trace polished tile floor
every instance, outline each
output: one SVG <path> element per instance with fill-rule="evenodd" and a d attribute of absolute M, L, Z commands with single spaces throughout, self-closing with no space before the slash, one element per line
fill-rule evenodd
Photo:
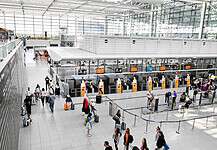
<path fill-rule="evenodd" d="M 104 150 L 103 144 L 105 140 L 109 140 L 114 149 L 114 145 L 112 140 L 112 136 L 114 128 L 114 123 L 112 119 L 109 115 L 109 105 L 107 102 L 96 105 L 97 113 L 100 117 L 100 123 L 94 123 L 91 132 L 92 136 L 88 137 L 87 135 L 87 131 L 84 125 L 84 118 L 81 112 L 81 105 L 76 105 L 74 111 L 64 111 L 63 106 L 64 100 L 61 98 L 56 98 L 55 103 L 55 109 L 53 115 L 49 110 L 48 105 L 42 106 L 39 101 L 33 108 L 32 117 L 33 121 L 32 125 L 25 128 L 20 128 L 19 150 Z M 216 150 L 217 144 L 217 117 L 214 117 L 207 119 L 196 120 L 194 129 L 192 130 L 193 121 L 184 122 L 180 124 L 180 134 L 175 133 L 178 129 L 178 123 L 172 123 L 162 124 L 162 129 L 165 135 L 168 144 L 172 150 Z M 147 126 L 146 122 L 138 118 L 135 121 L 135 116 L 124 113 L 125 121 L 130 129 L 134 139 L 133 145 L 140 146 L 141 140 L 145 136 L 147 139 L 150 150 L 154 150 L 155 146 L 155 127 L 161 124 L 157 123 L 151 123 Z M 215 104 L 214 106 L 204 106 L 199 109 L 191 109 L 183 115 L 177 111 L 173 111 L 168 113 L 157 113 L 150 115 L 142 115 L 140 109 L 136 110 L 128 110 L 131 112 L 146 119 L 161 120 L 174 120 L 185 119 L 197 116 L 205 116 L 213 113 L 217 114 L 217 107 L 214 111 Z M 27 52 L 27 58 L 26 62 L 27 64 L 28 80 L 29 86 L 33 90 L 38 83 L 43 87 L 45 86 L 44 78 L 48 73 L 48 65 L 44 62 L 36 62 L 32 60 L 33 55 L 32 52 Z M 128 99 L 128 97 L 134 97 L 147 95 L 145 92 L 140 92 L 136 93 L 114 94 L 107 96 L 112 99 L 116 99 L 120 98 L 125 100 L 116 100 L 115 102 L 122 107 L 127 108 L 146 106 L 146 98 L 141 97 L 139 98 Z M 82 102 L 83 98 L 73 98 L 75 103 Z M 123 135 L 119 145 L 120 150 L 123 150 Z M 163 103 L 164 97 L 160 95 L 160 103 Z M 163 91 L 155 91 L 155 94 L 163 93 Z"/>

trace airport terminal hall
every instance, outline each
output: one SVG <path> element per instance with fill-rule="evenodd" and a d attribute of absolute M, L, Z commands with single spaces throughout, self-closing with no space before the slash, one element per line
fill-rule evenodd
<path fill-rule="evenodd" d="M 0 150 L 217 150 L 217 15 L 217 0 L 0 0 Z"/>

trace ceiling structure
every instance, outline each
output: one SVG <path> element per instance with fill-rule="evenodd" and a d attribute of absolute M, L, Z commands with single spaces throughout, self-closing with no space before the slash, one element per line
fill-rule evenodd
<path fill-rule="evenodd" d="M 79 14 L 100 15 L 122 15 L 131 13 L 148 12 L 151 10 L 151 4 L 158 5 L 165 3 L 171 2 L 175 0 L 10 0 L 0 0 L 0 11 L 7 13 L 10 12 L 20 13 L 26 15 L 31 14 L 35 14 L 44 16 L 49 15 L 58 15 L 62 16 L 72 14 Z M 203 1 L 205 0 L 176 0 L 175 1 L 188 2 L 194 2 L 198 3 Z"/>

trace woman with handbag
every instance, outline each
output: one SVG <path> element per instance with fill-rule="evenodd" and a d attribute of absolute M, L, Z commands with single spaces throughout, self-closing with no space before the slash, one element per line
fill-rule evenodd
<path fill-rule="evenodd" d="M 125 132 L 124 139 L 124 150 L 129 150 L 129 146 L 133 141 L 134 140 L 132 135 L 130 134 L 130 130 L 128 127 Z"/>

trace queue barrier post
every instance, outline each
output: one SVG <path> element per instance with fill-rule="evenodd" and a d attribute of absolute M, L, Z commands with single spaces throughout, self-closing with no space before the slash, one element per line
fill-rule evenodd
<path fill-rule="evenodd" d="M 207 116 L 206 123 L 206 128 L 208 128 L 208 118 Z"/>
<path fill-rule="evenodd" d="M 136 114 L 134 117 L 134 128 L 136 125 Z"/>
<path fill-rule="evenodd" d="M 142 106 L 141 108 L 140 119 L 142 116 L 142 112 L 143 114 Z"/>
<path fill-rule="evenodd" d="M 146 130 L 145 130 L 147 134 L 148 130 L 148 125 L 149 123 L 147 119 L 146 124 Z"/>
<path fill-rule="evenodd" d="M 195 123 L 195 119 L 194 119 L 192 127 L 192 131 L 194 129 Z"/>
<path fill-rule="evenodd" d="M 169 112 L 167 109 L 166 120 L 168 120 L 168 116 Z"/>
<path fill-rule="evenodd" d="M 162 128 L 162 122 L 160 122 L 160 128 Z"/>
<path fill-rule="evenodd" d="M 152 120 L 151 119 L 151 114 L 149 112 L 149 120 Z M 150 125 L 150 121 L 149 122 Z"/>
<path fill-rule="evenodd" d="M 181 134 L 180 133 L 181 121 L 179 119 L 178 130 L 176 132 L 177 134 Z"/>

